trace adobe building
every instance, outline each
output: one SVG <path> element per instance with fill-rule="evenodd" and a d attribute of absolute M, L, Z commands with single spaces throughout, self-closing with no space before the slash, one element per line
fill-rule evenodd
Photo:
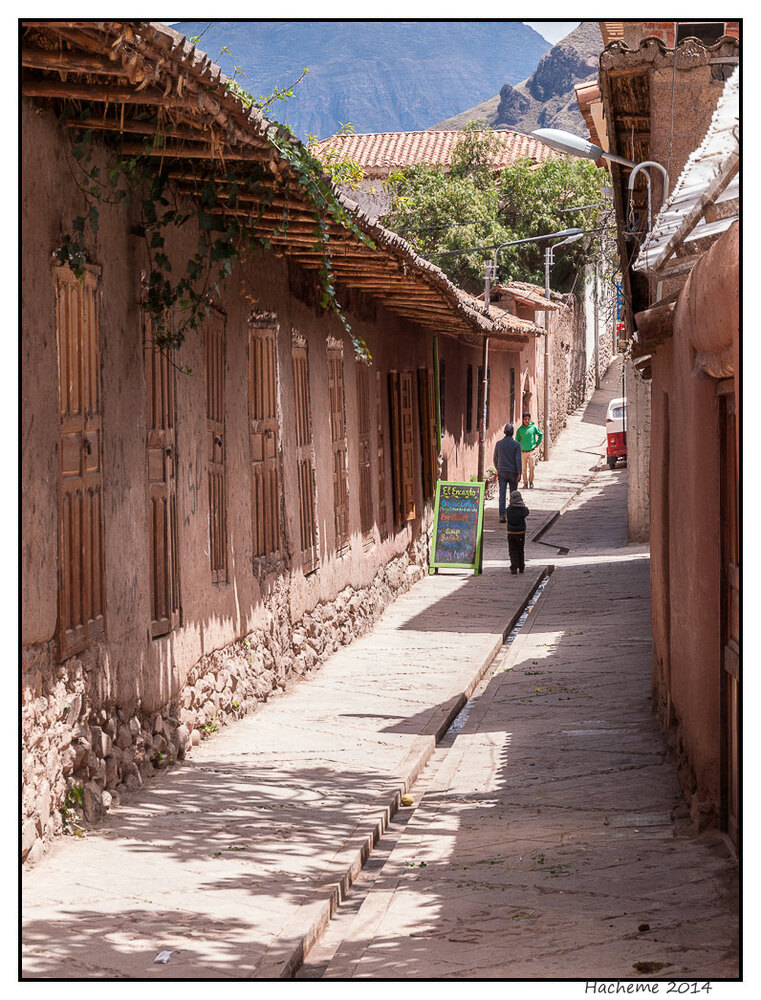
<path fill-rule="evenodd" d="M 362 168 L 363 178 L 351 191 L 350 195 L 371 217 L 380 217 L 391 209 L 391 198 L 384 185 L 389 176 L 396 171 L 419 165 L 439 168 L 444 174 L 449 172 L 456 147 L 463 140 L 462 130 L 420 130 L 409 132 L 358 133 L 351 132 L 332 136 L 316 144 L 313 152 L 321 159 L 335 157 L 355 162 Z M 488 160 L 490 171 L 496 174 L 522 160 L 528 160 L 533 164 L 539 164 L 559 154 L 535 137 L 509 129 L 489 129 L 495 143 Z"/>
<path fill-rule="evenodd" d="M 739 151 L 738 22 L 610 22 L 622 31 L 610 30 L 600 61 L 600 88 L 608 132 L 609 150 L 634 162 L 655 161 L 667 170 L 671 190 L 665 199 L 661 170 L 650 168 L 651 208 L 643 169 L 629 198 L 630 168 L 612 165 L 623 271 L 626 334 L 629 344 L 628 386 L 647 383 L 653 402 L 649 429 L 649 499 L 654 656 L 652 682 L 654 705 L 677 756 L 680 778 L 698 828 L 717 824 L 739 849 L 739 719 L 740 687 L 738 482 L 739 478 Z M 627 426 L 642 429 L 642 413 L 631 396 Z"/>
<path fill-rule="evenodd" d="M 155 22 L 23 22 L 22 71 L 22 856 L 38 858 L 53 835 L 94 821 L 150 774 L 179 760 L 202 738 L 257 706 L 368 628 L 387 604 L 425 574 L 441 435 L 445 472 L 452 478 L 469 480 L 477 466 L 476 404 L 465 374 L 478 366 L 488 336 L 492 386 L 485 452 L 490 455 L 510 408 L 510 359 L 542 331 L 530 321 L 492 316 L 395 235 L 365 218 L 306 158 L 301 144 L 234 96 L 218 67 L 179 34 Z M 179 324 L 205 275 L 197 322 L 178 344 L 161 344 L 162 323 Z M 173 299 L 170 292 L 191 265 L 198 280 Z M 145 187 L 119 196 L 143 171 Z"/>

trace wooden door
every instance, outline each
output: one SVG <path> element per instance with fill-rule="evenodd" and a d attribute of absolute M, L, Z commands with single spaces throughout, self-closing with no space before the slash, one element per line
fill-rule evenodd
<path fill-rule="evenodd" d="M 466 432 L 471 433 L 473 429 L 473 402 L 474 398 L 473 389 L 473 376 L 474 370 L 473 365 L 467 365 L 467 371 L 466 394 Z"/>
<path fill-rule="evenodd" d="M 149 490 L 149 511 L 152 636 L 164 635 L 178 626 L 180 619 L 179 575 L 177 529 L 176 451 L 175 442 L 175 388 L 176 370 L 168 349 L 158 350 L 154 344 L 150 326 L 147 326 L 144 352 L 146 380 L 147 473 Z"/>
<path fill-rule="evenodd" d="M 336 549 L 339 554 L 349 546 L 349 516 L 347 459 L 343 359 L 343 349 L 341 345 L 330 344 L 327 352 L 329 384 L 330 418 L 333 465 L 333 475 L 335 518 Z"/>
<path fill-rule="evenodd" d="M 319 564 L 318 526 L 316 512 L 315 464 L 312 429 L 307 346 L 305 341 L 299 338 L 293 340 L 292 353 L 294 377 L 296 412 L 296 454 L 299 495 L 299 510 L 300 542 L 302 569 L 305 574 L 313 571 Z"/>
<path fill-rule="evenodd" d="M 223 317 L 213 311 L 204 321 L 205 375 L 207 430 L 207 456 L 209 499 L 209 523 L 210 563 L 212 582 L 223 583 L 227 581 L 227 538 L 225 460 L 225 338 Z"/>
<path fill-rule="evenodd" d="M 365 546 L 372 541 L 373 529 L 373 506 L 371 472 L 371 449 L 370 434 L 371 428 L 370 373 L 366 364 L 358 362 L 356 366 L 357 380 L 358 418 L 359 476 L 360 523 Z"/>
<path fill-rule="evenodd" d="M 740 575 L 738 477 L 736 442 L 737 427 L 733 381 L 721 385 L 728 394 L 720 396 L 721 486 L 722 546 L 722 716 L 723 746 L 722 750 L 723 824 L 730 838 L 739 851 L 740 779 Z"/>
<path fill-rule="evenodd" d="M 101 409 L 99 385 L 99 346 L 97 304 L 98 277 L 94 269 L 89 268 L 81 282 L 67 267 L 55 268 L 56 316 L 60 429 L 59 450 L 60 462 L 58 534 L 59 542 L 59 581 L 58 626 L 59 652 L 62 660 L 81 650 L 105 632 L 105 584 L 103 534 Z"/>
<path fill-rule="evenodd" d="M 249 430 L 252 478 L 253 548 L 254 556 L 276 558 L 281 556 L 279 445 L 277 401 L 276 329 L 250 325 L 249 333 Z"/>
<path fill-rule="evenodd" d="M 377 459 L 378 481 L 378 525 L 381 540 L 385 539 L 388 535 L 386 499 L 385 452 L 385 441 L 382 402 L 381 373 L 376 371 L 376 400 L 377 422 Z"/>
<path fill-rule="evenodd" d="M 433 380 L 432 373 L 426 368 L 419 368 L 418 373 L 418 392 L 422 464 L 423 500 L 433 499 L 436 487 L 437 467 L 436 428 L 433 389 Z"/>
<path fill-rule="evenodd" d="M 394 500 L 395 506 L 395 523 L 398 527 L 415 518 L 414 475 L 414 446 L 412 384 L 412 372 L 389 372 L 389 396 L 391 420 Z"/>

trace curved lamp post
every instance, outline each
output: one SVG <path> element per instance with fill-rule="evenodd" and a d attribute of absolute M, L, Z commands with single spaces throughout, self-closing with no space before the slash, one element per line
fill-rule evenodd
<path fill-rule="evenodd" d="M 544 409 L 543 432 L 544 454 L 545 461 L 549 458 L 550 436 L 550 406 L 549 383 L 549 312 L 545 311 L 544 356 Z M 545 249 L 545 298 L 550 300 L 550 268 L 554 262 L 553 254 L 556 248 L 575 242 L 585 234 L 580 230 L 576 230 L 558 243 L 548 245 Z"/>
<path fill-rule="evenodd" d="M 638 172 L 643 168 L 654 167 L 662 172 L 664 189 L 663 202 L 667 200 L 669 193 L 669 180 L 667 171 L 661 164 L 650 160 L 639 163 L 606 151 L 588 141 L 563 130 L 548 128 L 540 128 L 531 133 L 547 145 L 567 154 L 590 159 L 596 162 L 602 158 L 632 168 L 628 186 L 630 198 Z M 648 185 L 648 231 L 652 228 L 650 194 L 650 177 L 646 174 Z"/>

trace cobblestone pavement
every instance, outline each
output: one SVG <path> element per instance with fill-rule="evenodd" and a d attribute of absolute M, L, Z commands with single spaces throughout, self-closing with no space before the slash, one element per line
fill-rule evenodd
<path fill-rule="evenodd" d="M 396 806 L 437 752 L 436 744 L 492 663 L 502 662 L 503 642 L 558 550 L 540 542 L 527 546 L 527 572 L 515 578 L 506 572 L 506 545 L 493 499 L 486 513 L 484 574 L 444 573 L 426 578 L 390 606 L 372 632 L 334 654 L 319 670 L 265 705 L 257 713 L 211 736 L 181 765 L 157 776 L 83 839 L 65 838 L 23 874 L 22 970 L 25 978 L 134 978 L 156 980 L 253 977 L 263 979 L 292 976 L 380 837 L 362 877 L 379 868 L 387 836 L 411 813 Z M 616 378 L 608 378 L 589 405 L 572 414 L 549 462 L 539 464 L 535 489 L 527 494 L 533 533 L 547 528 L 543 541 L 563 529 L 556 516 L 592 478 L 604 452 L 604 407 L 617 390 Z M 558 694 L 530 695 L 549 708 Z M 610 483 L 622 487 L 621 472 L 604 472 Z M 165 965 L 154 961 L 160 952 L 171 952 Z M 557 739 L 547 717 L 547 740 Z"/>
<path fill-rule="evenodd" d="M 380 978 L 392 974 L 403 979 L 721 979 L 738 977 L 738 867 L 718 832 L 695 836 L 649 700 L 651 647 L 648 550 L 626 545 L 626 470 L 604 468 L 592 479 L 542 539 L 569 552 L 552 558 L 555 570 L 514 642 L 501 650 L 450 737 L 445 737 L 414 789 L 416 805 L 400 811 L 379 864 L 363 873 L 320 944 L 310 953 L 299 977 Z"/>

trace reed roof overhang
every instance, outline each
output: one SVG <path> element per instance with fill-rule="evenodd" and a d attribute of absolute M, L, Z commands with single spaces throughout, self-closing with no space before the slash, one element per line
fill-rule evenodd
<path fill-rule="evenodd" d="M 267 189 L 266 203 L 237 204 L 234 211 L 246 214 L 247 225 L 271 244 L 272 251 L 316 273 L 323 265 L 323 250 L 314 233 L 320 216 L 299 176 L 282 151 L 288 142 L 300 145 L 292 135 L 240 100 L 221 68 L 187 38 L 159 22 L 125 21 L 21 21 L 21 95 L 69 112 L 63 123 L 69 129 L 91 129 L 121 155 L 148 155 L 158 158 L 182 193 L 196 199 L 211 177 L 221 199 L 231 178 L 256 176 Z M 339 209 L 327 217 L 331 266 L 336 284 L 369 296 L 392 313 L 430 331 L 466 339 L 494 336 L 499 343 L 518 348 L 531 339 L 525 323 L 507 315 L 487 316 L 483 304 L 456 287 L 437 266 L 417 254 L 403 238 L 368 218 L 323 175 Z M 351 230 L 353 224 L 372 243 L 371 247 Z M 288 227 L 283 231 L 283 207 L 288 206 Z"/>

